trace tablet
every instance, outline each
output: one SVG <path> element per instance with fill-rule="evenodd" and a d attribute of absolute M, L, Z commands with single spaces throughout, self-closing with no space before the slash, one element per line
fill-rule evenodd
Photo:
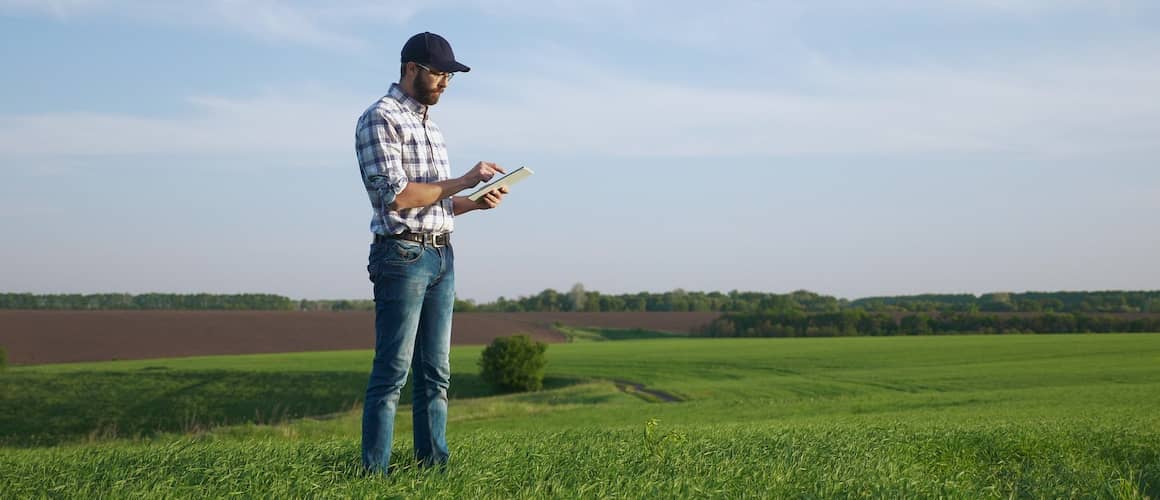
<path fill-rule="evenodd" d="M 521 167 L 494 181 L 484 185 L 469 195 L 468 198 L 472 201 L 477 201 L 490 191 L 506 186 L 512 185 L 534 174 L 530 168 L 525 167 Z"/>

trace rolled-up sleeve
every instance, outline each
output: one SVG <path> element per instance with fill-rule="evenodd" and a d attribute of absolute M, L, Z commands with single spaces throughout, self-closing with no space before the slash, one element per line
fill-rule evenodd
<path fill-rule="evenodd" d="M 408 184 L 408 179 L 402 165 L 402 144 L 399 132 L 395 125 L 389 121 L 385 112 L 373 107 L 361 116 L 356 127 L 356 151 L 364 183 L 374 208 L 385 214 L 396 197 Z"/>

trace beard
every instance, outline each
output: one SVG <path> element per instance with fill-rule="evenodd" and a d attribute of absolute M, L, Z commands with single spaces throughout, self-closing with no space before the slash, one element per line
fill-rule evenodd
<path fill-rule="evenodd" d="M 434 105 L 438 102 L 441 92 L 437 92 L 437 88 L 430 87 L 423 79 L 420 79 L 418 73 L 416 73 L 412 81 L 412 87 L 414 90 L 415 94 L 414 98 L 421 103 L 428 106 Z"/>

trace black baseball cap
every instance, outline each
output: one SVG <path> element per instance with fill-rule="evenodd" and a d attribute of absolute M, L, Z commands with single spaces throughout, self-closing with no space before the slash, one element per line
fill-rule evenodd
<path fill-rule="evenodd" d="M 412 36 L 404 45 L 401 52 L 401 63 L 412 62 L 420 63 L 442 72 L 470 72 L 470 67 L 456 61 L 451 47 L 448 41 L 439 35 L 428 32 L 424 32 Z"/>

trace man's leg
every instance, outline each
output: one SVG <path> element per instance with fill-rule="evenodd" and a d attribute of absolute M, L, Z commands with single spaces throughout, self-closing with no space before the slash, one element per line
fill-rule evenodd
<path fill-rule="evenodd" d="M 394 420 L 402 387 L 405 383 L 412 356 L 425 293 L 429 280 L 429 273 L 423 271 L 424 251 L 406 242 L 388 241 L 373 246 L 368 270 L 374 285 L 376 312 L 375 323 L 376 339 L 374 360 L 366 391 L 362 425 L 362 462 L 367 471 L 387 473 L 393 440 Z"/>
<path fill-rule="evenodd" d="M 446 464 L 450 456 L 445 434 L 447 417 L 447 394 L 450 378 L 449 357 L 453 308 L 455 300 L 453 258 L 451 247 L 438 248 L 442 262 L 441 273 L 427 290 L 420 319 L 413 360 L 413 428 L 416 458 L 425 466 Z"/>

